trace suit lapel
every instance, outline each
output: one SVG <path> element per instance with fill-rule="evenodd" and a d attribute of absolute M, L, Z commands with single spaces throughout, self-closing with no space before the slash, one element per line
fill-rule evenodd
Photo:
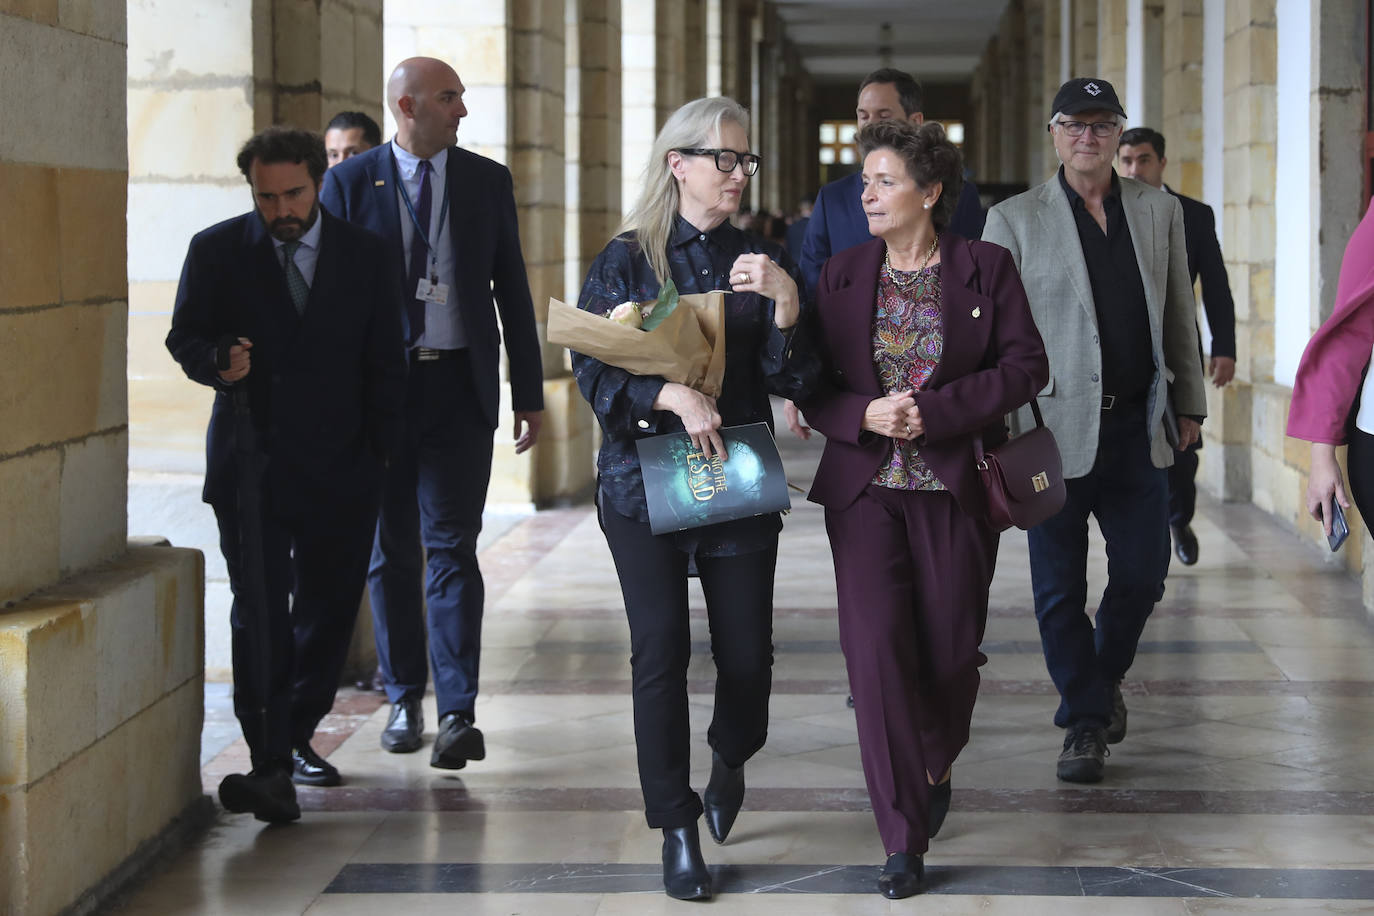
<path fill-rule="evenodd" d="M 275 334 L 282 341 L 290 340 L 299 326 L 300 320 L 286 287 L 285 276 L 273 243 L 260 218 L 255 215 L 248 220 L 245 240 L 250 252 L 252 274 L 257 277 L 262 294 L 261 306 L 265 322 L 274 329 Z"/>
<path fill-rule="evenodd" d="M 941 274 L 942 354 L 925 389 L 937 388 L 947 375 L 960 376 L 972 371 L 969 360 L 980 356 L 986 346 L 986 336 L 994 318 L 992 300 L 973 289 L 979 271 L 967 241 L 947 235 L 941 241 Z"/>
<path fill-rule="evenodd" d="M 1039 219 L 1046 238 L 1063 239 L 1064 243 L 1055 246 L 1060 262 L 1093 328 L 1097 330 L 1097 317 L 1077 227 L 1067 198 L 1056 175 L 1044 184 L 1040 196 Z"/>
<path fill-rule="evenodd" d="M 393 251 L 398 263 L 403 266 L 402 281 L 404 285 L 405 256 L 401 233 L 397 183 L 399 178 L 389 142 L 378 149 L 382 152 L 368 163 L 367 172 L 374 196 L 374 203 L 381 220 L 383 237 L 392 240 Z"/>
<path fill-rule="evenodd" d="M 876 309 L 876 289 L 878 272 L 885 249 L 884 243 L 879 240 L 854 247 L 855 258 L 847 259 L 848 269 L 837 279 L 831 307 L 832 319 L 827 325 L 827 332 L 835 335 L 833 351 L 836 355 L 836 367 L 842 369 L 850 379 L 851 388 L 860 393 L 882 395 L 882 387 L 875 368 L 872 350 L 873 326 Z"/>
<path fill-rule="evenodd" d="M 1155 266 L 1159 261 L 1156 250 L 1154 209 L 1144 198 L 1145 193 L 1142 187 L 1123 181 L 1121 194 L 1123 210 L 1131 236 L 1144 291 L 1153 345 L 1158 353 L 1162 337 L 1163 285 L 1157 282 Z"/>
<path fill-rule="evenodd" d="M 454 277 L 459 278 L 466 276 L 464 261 L 464 246 L 459 241 L 459 227 L 465 225 L 461 220 L 470 214 L 482 212 L 476 199 L 478 192 L 474 182 L 466 182 L 462 180 L 458 147 L 449 147 L 446 166 L 445 193 L 449 200 L 448 223 L 447 231 L 454 258 Z M 457 296 L 457 289 L 450 295 Z"/>

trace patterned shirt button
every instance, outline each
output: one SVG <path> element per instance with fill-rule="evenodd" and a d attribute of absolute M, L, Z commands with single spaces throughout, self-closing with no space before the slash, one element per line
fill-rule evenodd
<path fill-rule="evenodd" d="M 701 271 L 701 275 L 705 276 L 709 274 L 709 268 L 703 268 Z"/>
<path fill-rule="evenodd" d="M 644 419 L 640 419 L 637 424 L 640 429 L 648 429 L 650 425 L 649 421 Z"/>

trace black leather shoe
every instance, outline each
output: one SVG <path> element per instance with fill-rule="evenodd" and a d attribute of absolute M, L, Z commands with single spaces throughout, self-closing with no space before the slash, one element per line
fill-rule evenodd
<path fill-rule="evenodd" d="M 382 748 L 393 753 L 407 753 L 417 751 L 422 745 L 423 722 L 420 701 L 416 699 L 402 699 L 399 703 L 394 704 L 386 727 L 382 733 L 380 741 Z"/>
<path fill-rule="evenodd" d="M 339 786 L 342 781 L 338 769 L 317 754 L 308 743 L 303 743 L 292 750 L 293 770 L 292 780 L 295 784 L 324 787 Z"/>
<path fill-rule="evenodd" d="M 928 801 L 928 837 L 933 838 L 938 834 L 949 811 L 952 798 L 952 779 L 947 779 L 942 783 L 930 786 Z"/>
<path fill-rule="evenodd" d="M 745 790 L 744 767 L 732 768 L 725 763 L 718 753 L 712 752 L 712 772 L 703 798 L 704 814 L 710 835 L 717 844 L 723 844 L 728 836 L 741 807 Z"/>
<path fill-rule="evenodd" d="M 1191 566 L 1197 563 L 1199 552 L 1198 541 L 1190 526 L 1172 527 L 1175 544 L 1175 552 L 1179 560 L 1185 565 Z"/>
<path fill-rule="evenodd" d="M 441 717 L 431 757 L 431 766 L 444 769 L 463 769 L 469 760 L 481 760 L 485 758 L 484 736 L 463 713 L 447 713 Z"/>
<path fill-rule="evenodd" d="M 664 839 L 662 852 L 664 889 L 667 895 L 678 900 L 709 900 L 712 895 L 711 879 L 701 853 L 697 824 L 693 823 L 688 827 L 663 828 Z"/>
<path fill-rule="evenodd" d="M 853 694 L 847 696 L 846 702 L 846 706 L 851 709 L 855 706 Z"/>
<path fill-rule="evenodd" d="M 288 771 L 282 767 L 264 771 L 255 770 L 247 774 L 230 774 L 221 781 L 218 792 L 221 805 L 230 813 L 251 813 L 259 820 L 271 823 L 283 823 L 298 820 L 301 815 L 294 786 Z"/>
<path fill-rule="evenodd" d="M 889 899 L 901 899 L 920 893 L 924 875 L 923 857 L 919 854 L 895 853 L 889 856 L 878 880 L 879 892 Z"/>

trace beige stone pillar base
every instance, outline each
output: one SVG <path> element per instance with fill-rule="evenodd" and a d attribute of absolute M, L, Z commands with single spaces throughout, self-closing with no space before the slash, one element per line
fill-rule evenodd
<path fill-rule="evenodd" d="M 203 796 L 198 765 L 203 714 L 203 558 L 199 551 L 166 547 L 135 547 L 120 559 L 59 584 L 0 613 L 0 912 L 54 914 L 117 870 L 140 846 L 152 840 Z"/>

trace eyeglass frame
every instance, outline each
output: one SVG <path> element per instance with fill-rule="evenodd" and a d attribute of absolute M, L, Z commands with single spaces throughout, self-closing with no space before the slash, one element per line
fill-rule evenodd
<path fill-rule="evenodd" d="M 737 166 L 742 168 L 745 176 L 750 177 L 756 174 L 762 163 L 762 157 L 756 154 L 721 148 L 676 148 L 672 151 L 685 155 L 701 156 L 711 155 L 718 170 L 725 173 L 732 173 Z M 721 156 L 727 153 L 736 156 L 736 163 L 727 169 L 721 165 Z M 752 170 L 748 167 L 750 163 L 754 164 Z"/>
<path fill-rule="evenodd" d="M 1111 136 L 1113 130 L 1120 130 L 1122 126 L 1119 120 L 1114 117 L 1111 121 L 1086 122 L 1073 119 L 1057 119 L 1050 122 L 1047 128 L 1051 130 L 1057 125 L 1061 126 L 1067 136 L 1075 138 L 1080 137 L 1086 132 L 1091 132 L 1097 139 L 1106 139 Z M 1098 132 L 1097 125 L 1103 125 L 1109 128 L 1106 132 Z M 1079 125 L 1079 129 L 1075 132 L 1069 125 Z"/>

